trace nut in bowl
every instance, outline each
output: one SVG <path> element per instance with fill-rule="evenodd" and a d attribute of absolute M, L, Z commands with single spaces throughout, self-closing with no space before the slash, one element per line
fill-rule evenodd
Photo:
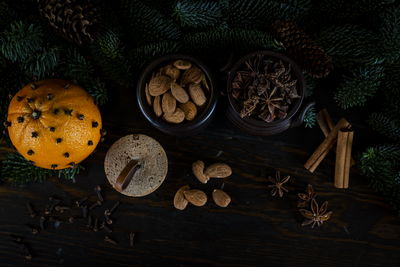
<path fill-rule="evenodd" d="M 192 57 L 184 55 L 169 55 L 156 60 L 146 67 L 139 80 L 137 91 L 137 98 L 140 109 L 146 118 L 153 126 L 166 133 L 174 135 L 190 135 L 196 133 L 205 127 L 210 121 L 215 109 L 217 98 L 217 94 L 210 73 L 202 63 Z"/>

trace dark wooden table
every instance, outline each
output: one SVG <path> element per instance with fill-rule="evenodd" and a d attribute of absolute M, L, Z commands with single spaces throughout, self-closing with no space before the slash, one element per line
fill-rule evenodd
<path fill-rule="evenodd" d="M 105 127 L 109 131 L 106 141 L 99 146 L 97 152 L 85 161 L 86 170 L 73 182 L 53 178 L 42 184 L 33 184 L 23 189 L 1 185 L 0 218 L 0 266 L 22 266 L 26 264 L 38 266 L 110 266 L 115 265 L 166 266 L 211 266 L 215 265 L 236 266 L 247 265 L 270 266 L 400 266 L 400 219 L 384 200 L 368 187 L 368 180 L 353 170 L 349 190 L 338 190 L 333 187 L 334 155 L 330 155 L 313 175 L 303 168 L 303 164 L 323 138 L 319 129 L 296 128 L 273 137 L 258 137 L 246 135 L 231 127 L 224 117 L 224 100 L 218 108 L 218 115 L 208 129 L 198 136 L 179 138 L 167 136 L 151 128 L 144 120 L 136 107 L 133 92 L 114 92 L 104 114 Z M 169 171 L 166 180 L 156 192 L 144 198 L 128 198 L 114 191 L 107 182 L 103 168 L 103 161 L 108 147 L 118 138 L 131 133 L 142 133 L 152 136 L 164 146 L 169 159 Z M 85 227 L 86 221 L 77 221 L 73 224 L 63 223 L 56 229 L 49 224 L 47 230 L 33 236 L 25 227 L 26 222 L 38 225 L 38 219 L 30 219 L 24 205 L 29 199 L 37 209 L 43 209 L 49 196 L 56 195 L 68 204 L 77 199 L 91 194 L 91 203 L 96 200 L 93 188 L 98 184 L 104 188 L 107 208 L 119 199 L 123 203 L 114 215 L 113 233 L 108 234 L 120 243 L 116 245 L 103 242 L 104 231 L 94 232 Z M 175 191 L 181 186 L 187 184 L 194 188 L 204 189 L 209 196 L 214 188 L 219 188 L 223 182 L 217 178 L 206 185 L 200 184 L 191 174 L 191 162 L 201 158 L 209 162 L 223 161 L 233 167 L 233 175 L 224 181 L 224 188 L 232 197 L 232 203 L 227 209 L 219 208 L 210 201 L 202 208 L 191 206 L 184 211 L 174 209 L 172 202 Z M 328 200 L 334 217 L 320 228 L 301 227 L 302 219 L 296 209 L 297 193 L 304 190 L 308 183 L 313 184 L 321 200 Z M 266 177 L 274 174 L 276 169 L 293 177 L 288 186 L 290 192 L 282 198 L 272 197 L 267 187 Z M 34 259 L 28 263 L 20 254 L 20 250 L 11 242 L 10 234 L 22 235 L 34 252 Z M 134 247 L 129 247 L 128 236 L 129 231 L 137 232 Z M 100 217 L 102 209 L 92 211 Z"/>

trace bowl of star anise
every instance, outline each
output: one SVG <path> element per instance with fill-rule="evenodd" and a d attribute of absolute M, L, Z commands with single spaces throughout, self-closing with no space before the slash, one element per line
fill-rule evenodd
<path fill-rule="evenodd" d="M 303 74 L 297 65 L 289 58 L 281 54 L 269 51 L 257 51 L 242 57 L 233 67 L 229 73 L 227 88 L 229 103 L 227 114 L 228 119 L 237 127 L 251 134 L 260 135 L 270 135 L 279 133 L 301 124 L 305 113 L 311 105 L 302 105 L 305 94 L 305 83 Z"/>

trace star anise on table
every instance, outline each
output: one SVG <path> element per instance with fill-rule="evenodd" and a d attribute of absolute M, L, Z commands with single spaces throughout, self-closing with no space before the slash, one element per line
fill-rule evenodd
<path fill-rule="evenodd" d="M 280 171 L 276 171 L 275 178 L 271 177 L 272 176 L 268 177 L 268 181 L 274 184 L 270 185 L 268 185 L 268 188 L 272 188 L 271 193 L 272 196 L 275 196 L 277 193 L 280 197 L 284 197 L 283 196 L 286 191 L 287 194 L 288 190 L 288 189 L 284 187 L 284 184 L 288 182 L 290 178 L 290 176 L 287 176 L 283 178 L 281 178 Z"/>
<path fill-rule="evenodd" d="M 320 208 L 315 198 L 314 197 L 311 201 L 311 210 L 304 209 L 300 209 L 299 211 L 306 219 L 302 224 L 302 226 L 310 225 L 313 229 L 315 225 L 320 226 L 325 222 L 331 218 L 333 212 L 331 211 L 327 212 L 328 204 L 327 200 L 324 202 Z"/>
<path fill-rule="evenodd" d="M 312 185 L 310 184 L 308 184 L 305 193 L 298 193 L 299 200 L 298 201 L 297 207 L 300 208 L 305 208 L 309 206 L 311 200 L 315 198 L 316 194 Z"/>

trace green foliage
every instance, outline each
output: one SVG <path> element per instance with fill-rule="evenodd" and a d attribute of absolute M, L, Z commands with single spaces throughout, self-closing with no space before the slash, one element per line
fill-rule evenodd
<path fill-rule="evenodd" d="M 390 8 L 383 13 L 381 17 L 382 21 L 383 21 L 380 32 L 382 34 L 383 46 L 382 48 L 384 52 L 385 57 L 388 62 L 396 62 L 400 57 L 400 53 L 398 48 L 400 47 L 400 9 L 396 8 Z"/>
<path fill-rule="evenodd" d="M 66 54 L 66 58 L 63 63 L 62 70 L 66 78 L 72 80 L 76 80 L 79 82 L 85 82 L 91 79 L 91 77 L 94 73 L 94 69 L 91 63 L 76 50 L 78 49 L 68 49 Z"/>
<path fill-rule="evenodd" d="M 382 63 L 376 60 L 376 63 L 372 65 L 361 68 L 355 73 L 354 73 L 352 77 L 348 77 L 339 87 L 334 97 L 340 107 L 344 109 L 357 106 L 363 106 L 369 98 L 375 95 L 379 88 L 382 79 L 384 75 Z"/>
<path fill-rule="evenodd" d="M 230 50 L 241 52 L 259 49 L 275 49 L 279 47 L 279 45 L 273 37 L 264 32 L 256 30 L 234 29 L 216 29 L 208 31 L 200 32 L 186 35 L 183 39 L 183 44 L 185 51 L 206 52 Z"/>
<path fill-rule="evenodd" d="M 361 64 L 373 64 L 379 54 L 378 39 L 375 34 L 356 25 L 345 25 L 343 26 L 334 26 L 324 29 L 317 37 L 317 41 L 332 58 L 335 66 L 347 68 L 351 69 Z"/>
<path fill-rule="evenodd" d="M 129 86 L 133 83 L 132 78 L 130 71 L 130 66 L 124 55 L 125 54 L 124 47 L 122 44 L 119 33 L 115 31 L 108 29 L 110 30 L 105 30 L 102 34 L 98 36 L 96 40 L 91 47 L 91 51 L 94 58 L 101 68 L 106 76 L 113 81 L 123 86 Z"/>
<path fill-rule="evenodd" d="M 33 24 L 28 25 L 20 21 L 11 24 L 9 28 L 3 32 L 0 36 L 0 51 L 5 57 L 13 62 L 19 61 L 23 61 L 27 59 L 36 51 L 40 49 L 43 45 L 43 36 L 42 31 L 40 27 Z"/>
<path fill-rule="evenodd" d="M 382 135 L 387 137 L 393 140 L 393 141 L 400 142 L 400 118 L 397 118 L 397 121 L 389 118 L 384 115 L 385 114 L 379 113 L 373 113 L 369 116 L 368 123 L 370 124 L 373 129 Z"/>
<path fill-rule="evenodd" d="M 181 35 L 181 31 L 172 19 L 154 8 L 153 8 L 138 0 L 121 0 L 121 12 L 129 26 L 127 30 L 132 38 L 135 38 L 138 44 L 143 44 L 151 42 L 157 42 L 161 40 L 175 40 L 179 39 Z"/>
<path fill-rule="evenodd" d="M 316 87 L 317 86 L 317 82 L 316 79 L 311 76 L 307 73 L 303 73 L 305 80 L 305 97 L 309 97 L 313 95 Z"/>
<path fill-rule="evenodd" d="M 267 29 L 271 23 L 277 20 L 282 19 L 298 20 L 306 15 L 311 6 L 311 0 L 271 0 L 267 1 L 263 0 L 251 0 L 247 1 L 239 0 L 222 0 L 221 2 L 225 9 L 227 14 L 229 27 L 235 28 L 237 27 L 251 29 L 257 28 L 258 29 Z"/>
<path fill-rule="evenodd" d="M 371 184 L 373 188 L 384 195 L 389 201 L 392 206 L 400 212 L 400 147 L 396 145 L 387 144 L 368 148 L 362 155 L 359 161 L 359 166 L 363 174 L 371 179 Z"/>
<path fill-rule="evenodd" d="M 108 99 L 107 91 L 106 86 L 100 79 L 96 78 L 87 83 L 85 87 L 85 88 L 88 92 L 94 99 L 95 103 L 98 105 L 102 105 L 106 103 Z"/>
<path fill-rule="evenodd" d="M 310 107 L 305 114 L 304 119 L 304 126 L 307 128 L 313 128 L 316 124 L 316 111 L 315 107 Z"/>
<path fill-rule="evenodd" d="M 68 179 L 74 179 L 83 167 L 79 165 L 74 168 L 67 169 L 61 170 L 50 170 L 37 167 L 33 165 L 21 156 L 19 153 L 15 152 L 16 153 L 9 153 L 6 159 L 1 162 L 0 180 L 4 182 L 9 182 L 15 185 L 20 186 L 25 185 L 31 182 L 41 182 L 45 181 L 48 177 L 52 176 L 56 176 L 61 177 Z"/>
<path fill-rule="evenodd" d="M 223 11 L 221 6 L 218 2 L 207 0 L 178 0 L 175 5 L 173 16 L 177 18 L 180 23 L 183 27 L 198 28 L 214 26 L 222 22 L 222 13 Z"/>
<path fill-rule="evenodd" d="M 162 41 L 157 43 L 152 43 L 133 49 L 129 52 L 129 58 L 132 66 L 138 69 L 142 68 L 148 62 L 157 57 L 169 54 L 178 52 L 180 48 L 180 43 L 173 41 Z"/>
<path fill-rule="evenodd" d="M 30 56 L 24 63 L 24 67 L 26 74 L 32 77 L 36 77 L 40 79 L 48 78 L 53 70 L 59 65 L 60 59 L 59 48 L 55 47 L 45 49 L 41 49 Z"/>

